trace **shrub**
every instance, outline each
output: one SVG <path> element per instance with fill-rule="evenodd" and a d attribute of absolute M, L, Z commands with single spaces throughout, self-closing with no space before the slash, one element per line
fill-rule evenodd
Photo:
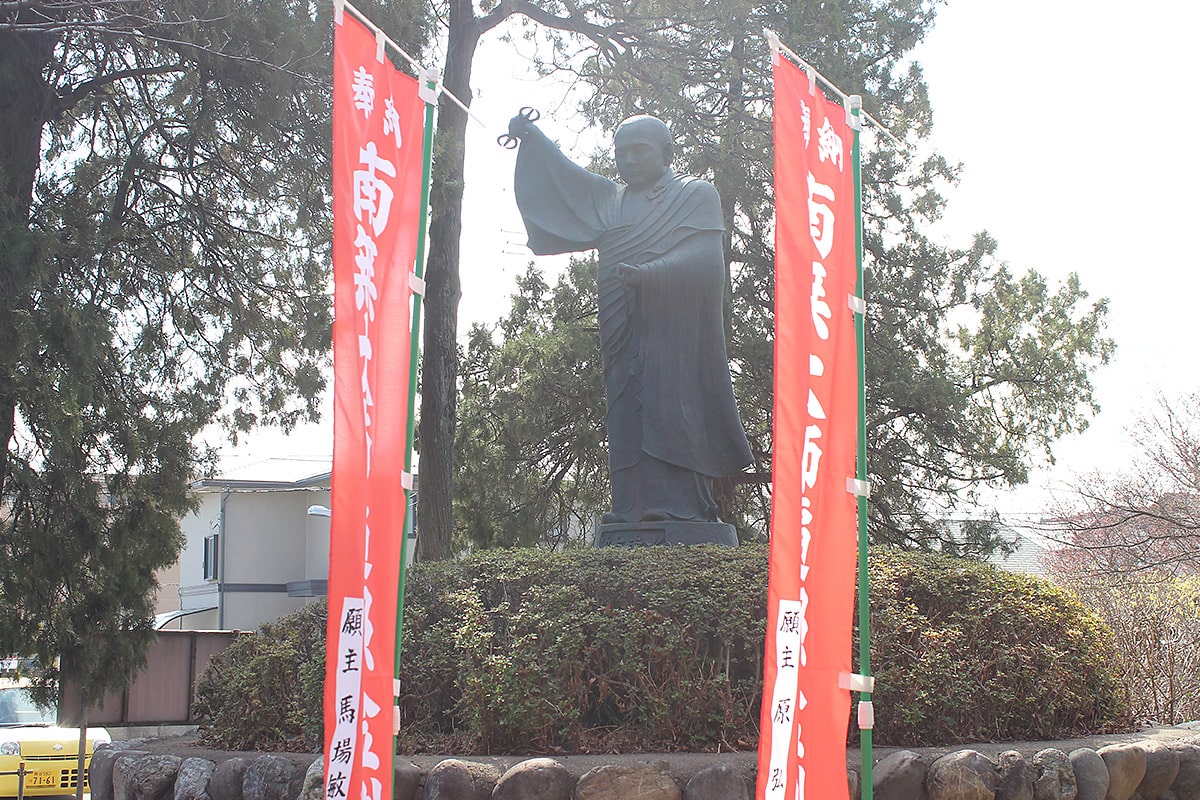
<path fill-rule="evenodd" d="M 326 603 L 323 599 L 265 626 L 255 633 L 240 636 L 227 648 L 213 658 L 197 682 L 193 711 L 200 722 L 201 741 L 207 745 L 234 750 L 270 750 L 316 752 L 322 750 L 322 691 L 324 675 Z"/>
<path fill-rule="evenodd" d="M 1139 724 L 1175 725 L 1200 718 L 1200 621 L 1196 612 L 1200 604 L 1200 577 L 1176 577 L 1150 571 L 1064 577 L 1059 579 L 1113 630 L 1119 672 L 1122 684 L 1129 696 L 1132 715 Z"/>
<path fill-rule="evenodd" d="M 417 565 L 410 572 L 406 596 L 401 667 L 401 752 L 508 753 L 745 749 L 757 746 L 766 591 L 766 548 L 746 545 L 735 550 L 717 547 L 579 550 L 559 553 L 530 549 L 486 552 L 461 561 Z M 875 741 L 881 744 L 930 744 L 982 739 L 1041 738 L 1113 728 L 1124 719 L 1108 630 L 1070 596 L 1042 581 L 947 557 L 884 550 L 872 555 L 872 657 L 877 679 Z M 206 672 L 197 693 L 206 740 L 228 747 L 320 746 L 324 603 L 319 603 L 236 644 Z M 247 707 L 272 710 L 263 720 L 250 720 Z"/>
<path fill-rule="evenodd" d="M 1039 578 L 1006 572 L 981 563 L 937 555 L 881 549 L 871 554 L 872 665 L 876 680 L 876 740 L 888 744 L 926 745 L 981 741 L 1036 740 L 1115 729 L 1127 725 L 1126 700 L 1116 673 L 1112 636 L 1105 625 L 1068 593 Z"/>
<path fill-rule="evenodd" d="M 469 748 L 489 752 L 684 749 L 749 746 L 755 741 L 766 589 L 762 548 L 697 548 L 593 549 L 554 553 L 538 550 L 490 551 L 461 563 L 443 563 L 414 571 L 405 605 L 401 739 L 409 749 L 437 746 L 437 739 L 450 736 Z"/>

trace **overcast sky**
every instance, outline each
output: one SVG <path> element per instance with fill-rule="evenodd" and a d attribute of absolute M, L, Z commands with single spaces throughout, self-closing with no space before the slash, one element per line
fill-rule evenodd
<path fill-rule="evenodd" d="M 1045 500 L 1044 490 L 1077 472 L 1118 469 L 1132 452 L 1125 430 L 1160 390 L 1173 394 L 1200 388 L 1200 356 L 1193 352 L 1199 315 L 1192 307 L 1200 281 L 1193 244 L 1200 214 L 1200 155 L 1196 146 L 1198 113 L 1186 86 L 1195 86 L 1193 37 L 1200 29 L 1200 4 L 1149 0 L 1133 5 L 1105 0 L 951 0 L 915 57 L 924 66 L 935 116 L 934 146 L 964 168 L 961 184 L 949 192 L 951 203 L 939 235 L 959 245 L 983 228 L 999 241 L 999 256 L 1018 272 L 1034 267 L 1057 284 L 1074 271 L 1092 296 L 1110 299 L 1110 334 L 1118 344 L 1115 360 L 1094 378 L 1102 410 L 1086 433 L 1063 440 L 1055 449 L 1059 466 L 1037 471 L 1027 490 L 995 498 L 1001 512 L 1035 512 Z M 486 39 L 479 51 L 473 110 L 488 126 L 470 125 L 460 333 L 474 321 L 493 321 L 506 312 L 513 279 L 530 259 L 511 193 L 512 154 L 499 149 L 493 140 L 519 105 L 537 105 L 546 116 L 547 128 L 567 149 L 584 158 L 590 142 L 571 131 L 571 109 L 553 106 L 562 90 L 523 72 L 503 58 L 508 45 Z M 260 438 L 274 452 L 329 452 L 327 427 L 278 445 L 278 436 Z"/>
<path fill-rule="evenodd" d="M 1029 490 L 997 501 L 1002 511 L 1036 507 L 1042 488 L 1060 483 L 1073 472 L 1119 469 L 1133 449 L 1125 430 L 1161 391 L 1171 394 L 1200 389 L 1200 357 L 1195 350 L 1198 317 L 1193 305 L 1200 282 L 1195 236 L 1200 215 L 1200 155 L 1193 141 L 1197 138 L 1194 71 L 1200 5 L 1182 1 L 1152 0 L 1136 4 L 1070 0 L 1006 0 L 1002 2 L 950 1 L 916 56 L 925 68 L 935 115 L 935 146 L 964 167 L 962 183 L 952 194 L 946 229 L 966 232 L 984 227 L 999 241 L 999 255 L 1015 269 L 1035 268 L 1057 281 L 1076 271 L 1091 295 L 1110 299 L 1110 335 L 1118 343 L 1114 361 L 1094 378 L 1102 410 L 1089 430 L 1056 446 L 1059 467 L 1036 474 Z"/>

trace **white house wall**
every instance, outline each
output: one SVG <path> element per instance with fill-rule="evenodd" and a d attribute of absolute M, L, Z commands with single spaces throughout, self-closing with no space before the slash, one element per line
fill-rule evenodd
<path fill-rule="evenodd" d="M 234 493 L 226 502 L 222 560 L 223 614 L 222 629 L 254 630 L 262 624 L 298 609 L 312 601 L 313 597 L 288 597 L 287 583 L 305 580 L 307 511 L 309 505 L 329 503 L 328 490 L 309 491 L 257 492 Z"/>
<path fill-rule="evenodd" d="M 196 510 L 181 520 L 181 529 L 184 539 L 178 567 L 179 579 L 179 603 L 174 607 L 185 610 L 196 610 L 217 607 L 218 591 L 216 580 L 208 581 L 203 578 L 203 561 L 204 539 L 219 528 L 221 495 L 220 491 L 204 491 L 199 494 L 199 503 Z M 177 627 L 192 630 L 212 630 L 219 629 L 216 610 L 201 615 L 193 614 L 180 619 Z M 159 613 L 175 609 L 158 608 Z"/>
<path fill-rule="evenodd" d="M 289 597 L 287 584 L 306 580 L 307 509 L 314 504 L 329 505 L 329 489 L 251 489 L 208 486 L 201 489 L 198 510 L 180 522 L 186 539 L 180 561 L 180 607 L 197 610 L 217 606 L 217 611 L 189 615 L 180 621 L 183 629 L 255 630 L 262 624 L 307 605 L 314 597 Z M 204 539 L 214 533 L 220 533 L 218 581 L 203 578 Z"/>

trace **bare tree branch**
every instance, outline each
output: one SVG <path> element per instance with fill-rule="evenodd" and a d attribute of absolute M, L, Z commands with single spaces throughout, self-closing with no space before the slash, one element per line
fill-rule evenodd
<path fill-rule="evenodd" d="M 1142 451 L 1128 469 L 1112 475 L 1095 474 L 1081 478 L 1073 489 L 1075 506 L 1059 509 L 1054 518 L 1042 526 L 1041 534 L 1063 547 L 1056 556 L 1056 571 L 1070 575 L 1110 575 L 1128 572 L 1163 573 L 1176 576 L 1200 573 L 1200 392 L 1173 402 L 1160 395 L 1157 408 L 1133 427 Z"/>
<path fill-rule="evenodd" d="M 493 10 L 479 19 L 482 31 L 489 30 L 511 15 L 521 14 L 534 21 L 553 29 L 569 31 L 582 34 L 595 43 L 608 57 L 615 57 L 639 42 L 641 37 L 630 31 L 624 21 L 616 21 L 606 26 L 588 21 L 577 6 L 571 5 L 572 14 L 564 17 L 553 14 L 529 0 L 502 0 Z"/>
<path fill-rule="evenodd" d="M 77 85 L 69 91 L 60 95 L 56 105 L 56 112 L 60 113 L 73 107 L 86 96 L 110 85 L 127 79 L 145 77 L 152 75 L 159 75 L 182 71 L 186 69 L 186 65 L 181 62 L 145 68 L 121 70 L 89 79 Z"/>

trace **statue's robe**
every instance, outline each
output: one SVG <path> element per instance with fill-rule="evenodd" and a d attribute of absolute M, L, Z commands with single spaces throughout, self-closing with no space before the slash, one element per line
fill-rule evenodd
<path fill-rule="evenodd" d="M 635 522 L 645 511 L 666 512 L 666 517 L 716 520 L 707 478 L 736 474 L 753 460 L 736 408 L 725 345 L 722 310 L 724 288 L 723 227 L 719 198 L 712 185 L 700 179 L 675 176 L 670 170 L 649 190 L 637 192 L 586 170 L 567 159 L 536 127 L 522 139 L 516 165 L 515 194 L 533 253 L 541 255 L 598 249 L 598 306 L 615 511 Z M 678 492 L 677 483 L 688 483 L 688 475 L 662 475 L 664 465 L 648 464 L 645 456 L 700 477 L 698 499 L 655 497 Z M 635 285 L 623 280 L 617 268 L 623 263 L 641 268 Z M 621 497 L 631 491 L 639 497 Z"/>

